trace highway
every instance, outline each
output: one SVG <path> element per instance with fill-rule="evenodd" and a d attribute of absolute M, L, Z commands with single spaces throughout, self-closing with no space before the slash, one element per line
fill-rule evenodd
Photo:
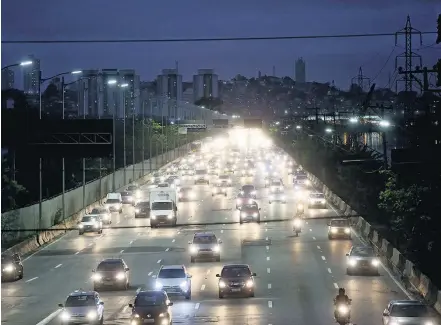
<path fill-rule="evenodd" d="M 73 231 L 24 260 L 25 271 L 23 280 L 2 284 L 2 324 L 25 325 L 59 324 L 57 303 L 64 303 L 67 294 L 77 289 L 92 290 L 91 272 L 103 258 L 122 256 L 130 268 L 130 289 L 126 291 L 105 291 L 99 292 L 105 303 L 105 324 L 129 324 L 130 311 L 128 307 L 138 289 L 153 288 L 155 276 L 160 266 L 166 264 L 185 264 L 192 275 L 192 299 L 188 301 L 177 297 L 172 308 L 174 324 L 205 324 L 233 325 L 237 324 L 264 325 L 310 324 L 317 325 L 334 323 L 332 301 L 339 287 L 345 287 L 349 296 L 353 299 L 352 314 L 353 323 L 360 325 L 381 324 L 382 312 L 391 299 L 407 299 L 406 295 L 383 268 L 380 276 L 346 276 L 346 255 L 352 244 L 361 244 L 355 234 L 352 240 L 327 240 L 327 219 L 308 219 L 300 236 L 294 238 L 290 222 L 269 222 L 272 220 L 291 217 L 295 212 L 296 199 L 289 199 L 286 205 L 279 203 L 268 204 L 268 190 L 263 187 L 263 176 L 258 172 L 254 180 L 233 176 L 233 187 L 229 190 L 228 197 L 211 196 L 211 187 L 204 185 L 194 185 L 198 195 L 195 201 L 179 203 L 179 223 L 208 223 L 204 226 L 183 226 L 154 229 L 147 228 L 107 229 L 100 235 L 79 236 L 77 231 Z M 220 273 L 222 265 L 230 263 L 248 263 L 257 274 L 255 298 L 232 298 L 218 299 L 216 272 Z M 199 230 L 213 231 L 223 241 L 221 262 L 201 262 L 191 263 L 187 249 L 194 232 Z M 235 208 L 235 194 L 243 183 L 254 183 L 258 189 L 258 202 L 261 207 L 262 224 L 221 224 L 240 220 Z M 125 206 L 123 214 L 112 214 L 113 226 L 149 226 L 149 219 L 134 219 L 133 207 Z M 330 206 L 328 210 L 306 211 L 307 216 L 336 216 L 336 211 Z M 292 185 L 288 185 L 287 197 L 294 197 Z M 285 174 L 285 184 L 290 184 Z M 213 222 L 220 223 L 216 225 L 208 225 Z"/>

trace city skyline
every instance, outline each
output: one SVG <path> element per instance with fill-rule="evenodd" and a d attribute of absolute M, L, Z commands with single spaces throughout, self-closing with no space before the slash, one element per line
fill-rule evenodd
<path fill-rule="evenodd" d="M 81 2 L 65 14 L 62 3 L 52 2 L 38 4 L 28 1 L 21 0 L 4 5 L 4 27 L 2 33 L 3 40 L 73 38 L 106 39 L 214 37 L 313 35 L 356 33 L 392 33 L 404 27 L 407 13 L 412 12 L 412 25 L 422 31 L 436 31 L 436 15 L 441 9 L 438 3 L 411 4 L 411 1 L 389 1 L 386 5 L 377 1 L 370 7 L 363 3 L 329 2 L 323 0 L 309 1 L 310 4 L 292 4 L 280 1 L 279 6 L 256 2 L 252 13 L 248 12 L 246 3 L 226 2 L 219 4 L 217 10 L 219 14 L 228 12 L 230 18 L 226 21 L 198 16 L 198 20 L 185 19 L 185 23 L 181 23 L 189 9 L 184 4 L 161 2 L 153 13 L 146 9 L 145 2 L 135 1 L 129 6 L 106 2 L 107 11 L 103 12 L 100 0 L 91 3 Z M 229 79 L 239 73 L 248 77 L 256 76 L 259 70 L 265 75 L 271 75 L 271 70 L 275 63 L 278 76 L 291 76 L 295 59 L 302 56 L 308 64 L 308 80 L 320 82 L 335 80 L 337 87 L 348 88 L 351 78 L 357 74 L 360 65 L 369 77 L 376 78 L 380 85 L 387 84 L 388 74 L 394 70 L 394 60 L 387 60 L 391 52 L 396 55 L 402 52 L 403 39 L 395 47 L 394 36 L 389 37 L 370 38 L 243 42 L 156 43 L 148 44 L 43 44 L 3 45 L 3 63 L 18 61 L 29 53 L 34 53 L 41 61 L 43 76 L 51 75 L 67 70 L 95 67 L 130 67 L 138 72 L 142 80 L 152 80 L 162 69 L 174 66 L 175 61 L 179 61 L 183 80 L 191 80 L 194 72 L 203 67 L 213 68 L 222 80 Z M 425 35 L 421 47 L 415 38 L 415 51 L 423 56 L 423 65 L 432 66 L 437 56 L 436 50 L 431 46 L 435 41 L 435 35 Z M 108 12 L 121 12 L 123 7 L 129 19 L 123 18 L 102 30 L 95 25 L 96 18 Z M 322 17 L 319 24 L 313 24 L 303 18 L 313 14 Z M 167 12 L 167 17 L 177 25 L 168 25 L 161 21 L 162 12 Z M 18 14 L 27 20 L 26 26 L 16 23 Z M 72 21 L 71 17 L 78 16 L 81 10 L 81 24 Z M 56 10 L 59 14 L 46 16 L 43 9 L 47 7 L 49 13 Z M 42 11 L 42 19 L 36 19 L 33 14 L 37 10 Z M 200 12 L 209 10 L 208 4 L 201 3 Z M 56 33 L 48 33 L 54 25 L 59 26 Z M 146 23 L 149 28 L 139 27 L 138 20 Z M 147 16 L 143 19 L 135 19 L 142 14 Z M 378 23 L 371 24 L 373 15 Z"/>

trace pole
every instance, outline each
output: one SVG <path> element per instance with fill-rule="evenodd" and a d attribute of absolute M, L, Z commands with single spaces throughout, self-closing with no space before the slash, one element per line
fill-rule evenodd
<path fill-rule="evenodd" d="M 42 203 L 43 197 L 42 192 L 43 188 L 42 183 L 43 179 L 42 178 L 42 159 L 40 156 L 39 161 L 39 224 L 38 228 L 41 229 L 42 227 Z M 39 81 L 38 85 L 39 101 L 39 118 L 41 121 L 42 115 L 42 101 L 41 86 L 42 80 L 43 82 L 41 70 L 39 70 Z"/>
<path fill-rule="evenodd" d="M 161 136 L 162 134 L 161 140 L 162 138 L 161 145 L 161 165 L 164 165 L 164 114 L 163 109 L 164 109 L 162 101 L 161 102 Z"/>
<path fill-rule="evenodd" d="M 65 159 L 63 156 L 62 161 L 62 215 L 64 221 L 66 217 L 65 208 Z M 62 92 L 62 118 L 64 121 L 65 117 L 65 81 L 63 76 L 62 78 L 61 86 Z"/>
<path fill-rule="evenodd" d="M 112 161 L 113 167 L 113 176 L 112 178 L 113 184 L 112 188 L 114 193 L 116 190 L 116 181 L 115 177 L 116 169 L 116 112 L 117 104 L 116 102 L 117 96 L 115 96 L 115 92 L 113 92 L 114 99 L 113 120 L 113 135 L 112 139 L 113 145 L 113 163 Z"/>
<path fill-rule="evenodd" d="M 13 155 L 12 160 L 13 158 L 12 165 L 13 165 L 12 168 L 12 180 L 15 181 L 16 179 L 16 152 L 14 149 L 12 155 Z"/>
<path fill-rule="evenodd" d="M 127 183 L 126 178 L 126 134 L 126 116 L 125 93 L 124 89 L 122 89 L 123 109 L 123 157 L 124 171 L 123 169 L 124 177 L 124 185 L 128 184 Z"/>
<path fill-rule="evenodd" d="M 149 172 L 152 173 L 152 128 L 153 118 L 152 120 L 153 114 L 153 103 L 154 102 L 150 101 L 150 111 L 149 130 Z M 156 160 L 157 162 L 157 159 Z"/>
<path fill-rule="evenodd" d="M 83 209 L 87 208 L 86 207 L 86 201 L 85 203 L 86 193 L 85 189 L 86 183 L 86 161 L 84 157 L 83 156 L 82 163 L 82 180 L 83 178 L 82 185 L 83 189 L 82 190 L 82 195 Z M 83 91 L 83 119 L 86 119 L 86 100 L 85 91 Z M 88 90 L 89 88 L 89 83 L 87 88 Z"/>
<path fill-rule="evenodd" d="M 142 149 L 141 147 L 142 153 L 142 174 L 143 178 L 145 174 L 145 113 L 144 108 L 145 110 L 144 104 L 144 100 L 142 100 Z"/>
<path fill-rule="evenodd" d="M 133 101 L 134 105 L 132 108 L 132 156 L 133 174 L 133 182 L 135 179 L 135 98 L 133 98 Z"/>
<path fill-rule="evenodd" d="M 384 162 L 384 169 L 388 169 L 388 163 L 387 148 L 387 144 L 386 133 L 384 130 L 382 133 L 382 144 L 383 148 Z"/>
<path fill-rule="evenodd" d="M 102 197 L 102 159 L 100 156 L 99 161 L 99 195 L 101 201 Z M 97 102 L 98 119 L 101 119 L 101 115 L 99 102 Z M 100 86 L 98 94 L 99 98 L 101 98 L 100 96 L 100 92 L 102 92 L 102 88 Z M 98 81 L 96 78 L 95 81 L 97 84 L 97 88 L 98 86 Z"/>

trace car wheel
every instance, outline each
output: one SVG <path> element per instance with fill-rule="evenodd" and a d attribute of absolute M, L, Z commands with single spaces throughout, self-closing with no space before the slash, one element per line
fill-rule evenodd
<path fill-rule="evenodd" d="M 257 223 L 260 224 L 261 220 L 259 219 L 261 218 L 257 219 Z"/>
<path fill-rule="evenodd" d="M 18 277 L 18 279 L 23 279 L 24 275 L 24 273 L 22 269 L 21 272 Z"/>
<path fill-rule="evenodd" d="M 346 271 L 347 276 L 348 275 L 352 275 L 352 273 L 348 268 Z"/>
<path fill-rule="evenodd" d="M 119 213 L 122 213 L 123 212 L 122 207 L 119 211 Z"/>
<path fill-rule="evenodd" d="M 251 293 L 250 291 L 249 297 L 255 297 L 255 294 L 253 290 Z"/>
<path fill-rule="evenodd" d="M 99 291 L 99 287 L 94 285 L 93 288 L 94 291 Z"/>
<path fill-rule="evenodd" d="M 328 239 L 331 240 L 333 239 L 331 235 L 328 235 Z"/>
<path fill-rule="evenodd" d="M 219 294 L 218 295 L 220 299 L 223 299 L 224 298 L 224 294 L 219 291 Z"/>
<path fill-rule="evenodd" d="M 219 256 L 217 257 L 216 258 L 216 262 L 220 262 L 221 261 L 221 257 Z"/>
<path fill-rule="evenodd" d="M 189 294 L 185 296 L 186 301 L 187 300 L 191 300 L 191 293 L 189 293 Z"/>
<path fill-rule="evenodd" d="M 83 235 L 85 233 L 83 232 L 79 232 L 79 235 Z"/>
<path fill-rule="evenodd" d="M 195 258 L 193 257 L 190 258 L 191 263 L 194 263 L 195 262 Z"/>
<path fill-rule="evenodd" d="M 243 224 L 243 221 L 241 220 L 238 222 L 241 224 Z"/>
<path fill-rule="evenodd" d="M 269 204 L 272 204 L 272 201 L 269 201 Z"/>
<path fill-rule="evenodd" d="M 227 194 L 225 192 L 224 197 L 227 197 Z"/>

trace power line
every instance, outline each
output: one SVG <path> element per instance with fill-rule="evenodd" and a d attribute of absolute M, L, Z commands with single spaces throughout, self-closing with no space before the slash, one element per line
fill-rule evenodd
<path fill-rule="evenodd" d="M 378 78 L 383 71 L 384 69 L 387 65 L 392 56 L 392 55 L 394 52 L 396 47 L 394 47 L 391 51 L 388 57 L 383 65 L 379 71 L 375 76 L 372 81 L 373 82 Z"/>
<path fill-rule="evenodd" d="M 288 36 L 249 37 L 235 37 L 213 38 L 180 38 L 158 39 L 123 39 L 119 40 L 111 39 L 94 39 L 88 40 L 84 39 L 70 40 L 63 39 L 55 40 L 22 40 L 2 41 L 1 44 L 63 44 L 86 43 L 167 43 L 190 42 L 212 42 L 235 41 L 251 41 L 274 40 L 285 40 L 308 39 L 326 39 L 349 38 L 357 38 L 378 37 L 395 36 L 395 33 L 365 33 L 361 34 L 344 34 L 322 35 L 310 35 Z M 436 32 L 424 32 L 421 34 L 436 34 Z"/>

